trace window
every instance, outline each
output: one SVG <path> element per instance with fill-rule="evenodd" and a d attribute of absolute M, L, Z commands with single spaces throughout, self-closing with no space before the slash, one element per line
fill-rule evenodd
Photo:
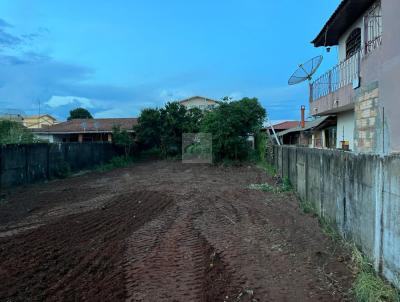
<path fill-rule="evenodd" d="M 361 28 L 356 28 L 351 32 L 346 41 L 346 58 L 350 58 L 352 56 L 361 49 Z"/>

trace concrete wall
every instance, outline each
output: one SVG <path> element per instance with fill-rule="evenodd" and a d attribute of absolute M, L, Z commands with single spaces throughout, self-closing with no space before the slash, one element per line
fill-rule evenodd
<path fill-rule="evenodd" d="M 351 111 L 342 112 L 337 114 L 337 138 L 336 147 L 340 149 L 342 145 L 341 141 L 346 140 L 344 141 L 349 141 L 349 146 L 350 150 L 354 150 L 354 137 L 355 119 L 355 115 L 353 110 L 349 110 Z"/>
<path fill-rule="evenodd" d="M 119 154 L 118 150 L 111 144 L 107 143 L 64 143 L 62 144 L 41 144 L 19 145 L 9 145 L 0 147 L 0 189 L 17 185 L 27 184 L 42 180 L 54 178 L 58 176 L 60 172 L 67 163 L 73 172 L 90 167 L 108 161 L 113 157 Z"/>
<path fill-rule="evenodd" d="M 382 75 L 380 81 L 380 93 L 384 108 L 386 129 L 388 132 L 391 152 L 400 152 L 400 120 L 399 116 L 400 100 L 400 86 L 399 82 L 400 76 L 400 17 L 400 1 L 396 0 L 383 0 L 382 3 L 383 27 L 383 40 L 382 45 L 383 55 L 381 69 L 382 67 Z"/>
<path fill-rule="evenodd" d="M 373 261 L 375 269 L 392 282 L 397 283 L 400 272 L 400 156 L 381 157 L 367 154 L 358 155 L 348 152 L 333 150 L 323 150 L 283 146 L 274 146 L 273 155 L 269 160 L 277 169 L 281 176 L 288 177 L 296 189 L 300 198 L 314 204 L 319 214 L 334 225 L 343 237 L 355 242 L 360 249 Z"/>

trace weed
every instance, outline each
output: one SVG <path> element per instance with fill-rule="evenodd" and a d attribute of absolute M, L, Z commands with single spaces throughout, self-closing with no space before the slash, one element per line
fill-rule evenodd
<path fill-rule="evenodd" d="M 247 188 L 254 190 L 259 190 L 265 192 L 272 192 L 276 193 L 278 188 L 275 187 L 267 183 L 263 184 L 252 184 Z"/>
<path fill-rule="evenodd" d="M 372 271 L 360 271 L 353 286 L 353 290 L 356 300 L 362 302 L 383 302 L 385 301 L 396 302 L 400 301 L 400 297 L 398 292 L 390 285 L 388 284 L 374 272 Z"/>
<path fill-rule="evenodd" d="M 71 174 L 71 168 L 68 162 L 65 161 L 61 161 L 57 166 L 56 171 L 55 169 L 54 175 L 59 178 L 66 178 L 70 176 Z"/>
<path fill-rule="evenodd" d="M 104 172 L 118 168 L 126 167 L 127 166 L 133 163 L 133 161 L 131 158 L 123 156 L 119 156 L 117 157 L 113 157 L 108 163 L 100 165 L 95 168 L 96 171 L 100 172 Z"/>
<path fill-rule="evenodd" d="M 357 276 L 353 286 L 353 292 L 357 301 L 362 302 L 400 302 L 400 295 L 398 291 L 388 283 L 386 282 L 375 272 L 372 264 L 367 257 L 363 255 L 357 247 L 352 243 L 345 243 L 351 250 L 351 257 Z"/>
<path fill-rule="evenodd" d="M 259 184 L 252 184 L 247 188 L 254 190 L 259 190 L 265 192 L 272 192 L 277 194 L 282 193 L 288 192 L 292 190 L 292 187 L 290 183 L 284 183 L 283 181 L 283 183 L 277 186 L 274 186 L 267 183 Z"/>
<path fill-rule="evenodd" d="M 314 216 L 317 216 L 317 212 L 315 206 L 311 202 L 305 201 L 300 201 L 300 209 L 306 214 L 310 214 Z"/>
<path fill-rule="evenodd" d="M 257 164 L 258 167 L 264 170 L 267 174 L 267 175 L 271 176 L 275 176 L 277 174 L 275 169 L 272 165 L 265 161 L 259 161 Z"/>
<path fill-rule="evenodd" d="M 336 242 L 340 242 L 342 239 L 342 238 L 338 232 L 333 228 L 331 223 L 329 221 L 322 217 L 320 217 L 319 220 L 319 224 L 324 234 L 329 237 L 334 241 Z"/>

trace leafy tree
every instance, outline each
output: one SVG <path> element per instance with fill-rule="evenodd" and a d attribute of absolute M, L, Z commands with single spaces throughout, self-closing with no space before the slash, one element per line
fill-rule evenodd
<path fill-rule="evenodd" d="M 0 122 L 0 145 L 9 144 L 27 144 L 34 143 L 34 137 L 32 133 L 25 127 L 21 124 L 14 121 L 4 120 Z"/>
<path fill-rule="evenodd" d="M 203 117 L 204 116 L 203 111 L 198 108 L 193 108 L 186 111 L 186 123 L 184 126 L 184 131 L 188 133 L 198 133 L 200 130 Z"/>
<path fill-rule="evenodd" d="M 168 102 L 165 106 L 165 108 L 160 109 L 161 131 L 161 150 L 164 156 L 171 155 L 176 155 L 181 152 L 182 138 L 182 133 L 184 133 L 188 124 L 188 118 L 187 111 L 186 107 L 177 102 Z"/>
<path fill-rule="evenodd" d="M 202 131 L 211 133 L 213 136 L 213 146 L 214 158 L 217 160 L 229 159 L 230 160 L 242 160 L 247 158 L 250 148 L 247 141 L 247 137 L 251 134 L 256 134 L 262 128 L 263 122 L 266 116 L 266 111 L 260 104 L 256 98 L 244 98 L 239 101 L 221 102 L 220 106 L 214 110 L 206 114 L 202 122 Z"/>
<path fill-rule="evenodd" d="M 129 155 L 134 142 L 132 135 L 127 132 L 126 130 L 120 130 L 122 129 L 118 126 L 114 126 L 113 129 L 113 141 L 115 145 L 124 148 L 125 158 L 128 158 Z"/>
<path fill-rule="evenodd" d="M 70 111 L 70 115 L 67 120 L 80 119 L 93 119 L 93 118 L 90 112 L 87 110 L 83 108 L 79 107 L 79 108 L 74 109 Z"/>
<path fill-rule="evenodd" d="M 161 143 L 161 128 L 160 111 L 157 109 L 153 109 L 149 108 L 141 111 L 141 113 L 138 119 L 138 125 L 134 127 L 137 142 L 142 145 L 146 149 L 155 148 L 159 148 Z"/>

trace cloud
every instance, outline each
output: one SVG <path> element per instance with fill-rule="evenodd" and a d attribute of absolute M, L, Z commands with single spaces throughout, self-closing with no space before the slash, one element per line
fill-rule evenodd
<path fill-rule="evenodd" d="M 51 108 L 55 108 L 71 104 L 75 104 L 77 103 L 87 108 L 92 108 L 94 107 L 93 103 L 90 99 L 82 97 L 70 96 L 52 96 L 49 101 L 48 101 L 44 104 L 48 105 Z"/>
<path fill-rule="evenodd" d="M 5 47 L 15 47 L 15 46 L 20 44 L 22 41 L 23 40 L 18 37 L 13 35 L 6 32 L 2 29 L 0 27 L 0 46 Z"/>

